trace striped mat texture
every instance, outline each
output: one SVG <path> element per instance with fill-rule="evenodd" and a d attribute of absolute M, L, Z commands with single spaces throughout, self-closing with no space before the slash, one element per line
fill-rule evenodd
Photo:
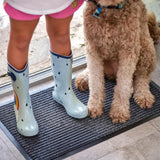
<path fill-rule="evenodd" d="M 113 89 L 115 85 L 115 82 L 111 82 L 106 79 L 106 93 L 107 97 L 105 103 L 104 113 L 101 117 L 94 119 L 88 117 L 82 120 L 79 120 L 69 117 L 66 113 L 63 107 L 57 103 L 52 99 L 52 92 L 53 88 L 46 89 L 35 94 L 31 95 L 32 103 L 34 111 L 35 116 L 39 124 L 40 131 L 38 135 L 34 137 L 28 138 L 22 136 L 17 132 L 14 111 L 13 106 L 13 102 L 6 105 L 0 107 L 0 113 L 1 127 L 24 156 L 26 159 L 39 160 L 46 160 L 61 159 L 82 150 L 94 145 L 118 134 L 133 127 L 149 120 L 160 115 L 160 88 L 153 82 L 150 83 L 151 92 L 155 95 L 156 101 L 151 109 L 145 110 L 142 109 L 135 103 L 133 98 L 130 99 L 131 111 L 131 118 L 126 123 L 122 124 L 112 124 L 111 120 L 109 117 L 110 104 L 111 104 L 113 97 Z M 73 82 L 73 89 L 78 98 L 85 104 L 87 104 L 89 93 L 88 91 L 84 92 L 81 92 L 76 89 Z"/>

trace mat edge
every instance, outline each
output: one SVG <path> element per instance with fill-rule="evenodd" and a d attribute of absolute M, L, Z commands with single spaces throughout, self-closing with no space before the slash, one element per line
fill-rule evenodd
<path fill-rule="evenodd" d="M 61 156 L 54 159 L 55 160 L 61 160 L 68 157 L 73 155 L 84 150 L 94 146 L 97 144 L 98 144 L 102 142 L 118 135 L 124 133 L 124 132 L 134 128 L 135 127 L 136 127 L 145 123 L 159 116 L 160 116 L 159 114 L 155 114 L 157 115 L 152 116 L 135 123 L 136 124 L 129 125 L 128 127 L 121 129 L 113 134 L 105 136 L 93 142 L 91 142 L 87 144 L 84 145 L 86 146 L 78 147 L 74 151 L 70 151 L 66 153 L 65 153 Z M 32 160 L 29 156 L 23 149 L 13 136 L 11 134 L 8 129 L 4 126 L 2 122 L 0 120 L 0 127 L 5 134 L 15 146 L 24 157 L 27 160 Z M 153 81 L 149 82 L 157 89 L 160 91 L 160 86 L 159 86 Z"/>
<path fill-rule="evenodd" d="M 15 147 L 16 147 L 26 160 L 32 160 L 29 156 L 23 149 L 13 136 L 6 127 L 5 127 L 1 121 L 0 122 L 0 127 L 1 129 L 4 133 L 9 139 Z"/>

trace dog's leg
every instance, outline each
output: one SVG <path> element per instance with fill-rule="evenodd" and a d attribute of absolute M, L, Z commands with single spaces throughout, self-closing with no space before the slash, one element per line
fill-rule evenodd
<path fill-rule="evenodd" d="M 110 116 L 111 119 L 112 117 L 112 122 L 115 123 L 119 122 L 123 123 L 130 118 L 129 104 L 129 100 L 133 91 L 132 86 L 132 79 L 136 68 L 137 60 L 136 54 L 132 54 L 128 55 L 127 54 L 119 60 L 119 66 L 117 74 L 117 84 L 114 89 L 114 94 L 113 101 L 111 105 Z"/>
<path fill-rule="evenodd" d="M 151 93 L 149 87 L 150 78 L 148 76 L 140 75 L 136 77 L 135 76 L 134 83 L 134 92 L 135 90 L 134 96 L 135 102 L 142 108 L 151 108 L 153 103 L 154 103 L 154 97 Z"/>
<path fill-rule="evenodd" d="M 148 25 L 150 34 L 155 44 L 157 44 L 160 36 L 160 27 L 158 26 L 158 22 L 157 22 L 155 14 L 152 12 L 148 12 L 147 16 L 148 20 Z"/>
<path fill-rule="evenodd" d="M 156 55 L 154 46 L 152 41 L 150 37 L 144 37 L 143 35 L 143 40 L 141 37 L 141 46 L 142 44 L 141 51 L 141 56 L 139 57 L 139 61 L 137 65 L 137 69 L 135 73 L 134 83 L 134 98 L 137 104 L 142 108 L 151 108 L 153 103 L 154 103 L 154 97 L 150 91 L 150 85 L 149 87 L 150 79 L 150 73 L 154 70 L 156 62 Z"/>
<path fill-rule="evenodd" d="M 99 116 L 103 113 L 104 101 L 105 94 L 104 79 L 104 70 L 103 63 L 102 59 L 97 55 L 99 54 L 95 55 L 96 54 L 92 55 L 88 54 L 87 59 L 88 70 L 89 76 L 89 91 L 90 89 L 89 99 L 87 107 L 88 107 L 89 113 L 92 118 L 95 118 Z"/>
<path fill-rule="evenodd" d="M 88 89 L 88 69 L 87 67 L 84 71 L 77 75 L 77 76 L 75 80 L 75 84 L 76 88 L 82 91 L 84 91 Z"/>

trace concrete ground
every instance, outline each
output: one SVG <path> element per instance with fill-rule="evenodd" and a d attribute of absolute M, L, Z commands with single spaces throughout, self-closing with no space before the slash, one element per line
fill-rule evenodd
<path fill-rule="evenodd" d="M 156 118 L 136 127 L 112 138 L 87 149 L 69 157 L 65 159 L 68 160 L 160 160 L 160 153 L 159 155 L 160 149 L 160 117 Z M 0 128 L 0 160 L 24 160 L 23 156 L 21 154 L 6 136 Z M 155 46 L 156 47 L 157 55 L 157 65 L 155 70 L 152 75 L 152 80 L 158 84 L 160 87 L 160 43 Z M 149 10 L 153 10 L 156 15 L 158 20 L 160 20 L 160 1 L 158 0 L 144 0 L 148 9 Z M 0 53 L 2 53 L 2 44 L 5 45 L 7 43 L 2 41 L 7 41 L 7 39 L 4 35 L 9 33 L 3 32 L 0 27 Z M 42 36 L 41 38 L 39 34 L 37 38 L 40 41 L 42 41 Z M 47 49 L 49 47 L 46 47 L 46 51 Z M 47 46 L 46 42 L 45 45 Z M 6 46 L 3 47 L 6 48 Z M 47 42 L 47 37 L 46 40 Z"/>

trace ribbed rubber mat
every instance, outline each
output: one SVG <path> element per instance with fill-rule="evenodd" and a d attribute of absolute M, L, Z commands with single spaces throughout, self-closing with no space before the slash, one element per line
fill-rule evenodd
<path fill-rule="evenodd" d="M 110 81 L 106 80 L 106 94 L 107 96 L 105 104 L 104 113 L 101 117 L 94 119 L 88 117 L 82 120 L 77 120 L 72 118 L 67 115 L 63 107 L 61 106 L 52 99 L 52 95 L 51 93 L 53 88 L 48 89 L 32 95 L 31 97 L 35 115 L 38 122 L 40 130 L 39 135 L 31 138 L 26 138 L 18 134 L 16 129 L 16 125 L 14 113 L 13 108 L 13 103 L 8 104 L 0 107 L 0 119 L 3 124 L 9 131 L 14 138 L 16 142 L 20 145 L 29 157 L 34 160 L 52 160 L 62 156 L 69 152 L 71 152 L 81 147 L 82 148 L 91 143 L 102 139 L 102 141 L 108 137 L 112 136 L 116 133 L 120 131 L 124 130 L 149 119 L 160 115 L 160 89 L 152 81 L 150 85 L 151 91 L 155 96 L 156 101 L 151 109 L 145 110 L 142 109 L 135 103 L 132 97 L 130 101 L 131 107 L 131 118 L 126 123 L 122 124 L 112 124 L 111 120 L 109 116 L 110 105 L 113 97 L 113 90 L 115 83 Z M 74 92 L 83 103 L 87 105 L 89 91 L 83 92 L 77 91 L 73 85 Z"/>

